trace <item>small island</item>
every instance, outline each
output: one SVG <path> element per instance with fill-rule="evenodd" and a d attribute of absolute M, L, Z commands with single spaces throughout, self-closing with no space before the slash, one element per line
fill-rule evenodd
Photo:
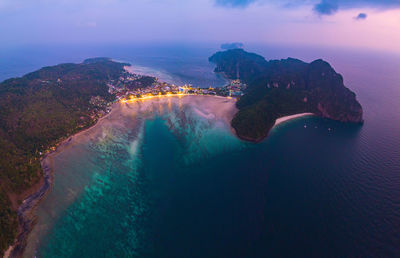
<path fill-rule="evenodd" d="M 238 112 L 234 117 L 231 123 L 239 138 L 257 143 L 266 137 L 278 118 L 303 113 L 312 113 L 318 116 L 344 122 L 363 123 L 363 110 L 354 93 L 343 85 L 343 77 L 334 70 L 329 64 L 321 59 L 308 63 L 292 58 L 267 61 L 262 56 L 239 49 L 232 49 L 222 52 L 218 52 L 209 58 L 209 61 L 216 64 L 215 72 L 221 74 L 231 80 L 239 80 L 248 86 L 237 103 Z"/>

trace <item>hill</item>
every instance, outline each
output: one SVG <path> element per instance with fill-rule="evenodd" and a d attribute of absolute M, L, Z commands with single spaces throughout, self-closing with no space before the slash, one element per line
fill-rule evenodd
<path fill-rule="evenodd" d="M 363 123 L 362 107 L 356 99 L 356 95 L 344 85 L 342 76 L 333 69 L 330 64 L 320 59 L 309 63 L 293 58 L 267 61 L 263 57 L 253 53 L 249 53 L 240 48 L 216 53 L 208 59 L 216 65 L 215 72 L 224 74 L 229 79 L 239 79 L 248 85 L 246 92 L 237 103 L 239 111 L 232 120 L 232 125 L 239 137 L 246 140 L 258 142 L 265 138 L 274 124 L 277 118 L 298 113 L 310 112 L 322 117 L 344 122 Z"/>
<path fill-rule="evenodd" d="M 13 78 L 0 83 L 0 253 L 4 252 L 14 240 L 18 230 L 18 222 L 16 210 L 21 202 L 35 185 L 41 182 L 42 172 L 40 162 L 41 157 L 52 148 L 61 140 L 77 132 L 94 124 L 100 116 L 106 112 L 108 107 L 116 97 L 109 93 L 109 84 L 117 82 L 126 73 L 123 67 L 129 64 L 114 62 L 107 58 L 86 59 L 83 63 L 77 64 L 69 63 L 43 68 L 19 78 Z"/>

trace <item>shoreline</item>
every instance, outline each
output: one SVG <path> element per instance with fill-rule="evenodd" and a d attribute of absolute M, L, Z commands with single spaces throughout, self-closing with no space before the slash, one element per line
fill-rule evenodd
<path fill-rule="evenodd" d="M 54 171 L 51 162 L 51 157 L 57 154 L 67 147 L 73 138 L 88 131 L 97 126 L 100 122 L 111 114 L 115 103 L 111 105 L 111 111 L 97 120 L 95 124 L 76 133 L 61 141 L 57 145 L 56 149 L 51 151 L 40 158 L 41 167 L 43 172 L 43 182 L 39 189 L 24 199 L 21 205 L 18 207 L 17 214 L 19 225 L 21 229 L 16 238 L 13 245 L 8 248 L 3 255 L 4 258 L 13 257 L 22 257 L 24 251 L 27 243 L 26 242 L 29 234 L 32 230 L 36 222 L 36 216 L 35 212 L 37 207 L 49 192 L 53 184 L 53 179 Z"/>
<path fill-rule="evenodd" d="M 270 129 L 272 129 L 277 126 L 284 123 L 297 118 L 309 116 L 315 116 L 315 114 L 313 113 L 301 113 L 297 114 L 286 116 L 281 117 L 276 119 L 274 124 L 272 128 Z"/>
<path fill-rule="evenodd" d="M 72 135 L 65 139 L 61 140 L 59 144 L 57 144 L 56 149 L 44 155 L 40 160 L 41 166 L 43 173 L 43 182 L 37 191 L 26 197 L 18 208 L 17 213 L 20 231 L 15 239 L 14 244 L 7 249 L 3 255 L 5 258 L 12 257 L 22 257 L 26 246 L 28 237 L 30 233 L 35 225 L 37 216 L 35 213 L 38 206 L 45 198 L 50 191 L 53 185 L 54 170 L 52 164 L 52 157 L 62 151 L 69 146 L 73 139 L 74 138 L 96 127 L 104 119 L 110 116 L 115 110 L 116 105 L 125 104 L 118 101 L 111 105 L 111 111 L 97 120 L 95 124 Z M 239 138 L 235 131 L 229 122 L 230 129 L 235 136 Z M 208 97 L 225 98 L 221 96 L 203 95 L 198 96 Z M 195 96 L 193 95 L 186 95 L 182 96 L 168 96 L 171 97 L 176 97 Z M 235 113 L 238 112 L 236 108 Z"/>
<path fill-rule="evenodd" d="M 256 138 L 256 139 L 244 136 L 239 135 L 237 134 L 235 129 L 231 126 L 235 136 L 244 141 L 250 142 L 256 144 L 261 142 L 267 139 L 273 129 L 285 123 L 298 118 L 310 116 L 317 116 L 313 113 L 297 113 L 299 114 L 290 115 L 281 117 L 276 119 L 274 124 L 262 137 Z"/>
<path fill-rule="evenodd" d="M 49 192 L 53 184 L 53 180 L 54 172 L 51 158 L 60 152 L 70 144 L 73 138 L 90 130 L 98 125 L 101 121 L 109 116 L 114 110 L 115 105 L 120 105 L 120 102 L 116 102 L 111 107 L 111 111 L 96 121 L 95 124 L 74 134 L 63 140 L 57 145 L 56 149 L 44 155 L 40 160 L 43 173 L 43 182 L 39 189 L 27 197 L 18 208 L 17 212 L 19 225 L 21 229 L 17 236 L 13 245 L 4 253 L 4 257 L 21 257 L 25 249 L 27 239 L 35 224 L 36 220 L 36 216 L 35 212 L 37 207 Z M 294 119 L 307 116 L 313 116 L 316 114 L 310 113 L 298 113 L 300 114 L 291 115 L 278 118 L 271 129 L 279 125 Z M 229 121 L 225 121 L 228 122 L 232 133 L 238 138 L 246 141 L 250 141 L 254 143 L 257 143 L 265 139 L 267 136 L 255 141 L 251 139 L 245 139 L 239 136 Z M 210 97 L 225 98 L 221 96 L 208 96 Z"/>

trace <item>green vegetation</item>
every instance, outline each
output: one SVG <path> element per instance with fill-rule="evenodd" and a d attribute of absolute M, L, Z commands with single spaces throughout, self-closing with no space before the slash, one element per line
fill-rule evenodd
<path fill-rule="evenodd" d="M 10 203 L 7 196 L 3 191 L 4 190 L 0 189 L 0 233 L 1 231 L 0 238 L 0 250 L 3 252 L 7 249 L 12 242 L 16 234 L 17 230 L 17 217 L 15 211 L 12 211 L 11 208 Z"/>
<path fill-rule="evenodd" d="M 94 124 L 98 117 L 115 98 L 109 91 L 108 82 L 117 80 L 124 72 L 123 67 L 128 64 L 114 62 L 106 58 L 87 59 L 82 64 L 63 64 L 44 68 L 19 78 L 8 79 L 0 84 L 0 252 L 2 253 L 14 240 L 17 227 L 16 211 L 12 209 L 9 197 L 10 193 L 19 194 L 39 181 L 41 174 L 40 157 L 52 148 L 61 140 L 77 132 Z"/>
<path fill-rule="evenodd" d="M 123 69 L 127 64 L 114 62 L 106 58 L 87 59 L 82 64 L 64 64 L 44 68 L 19 78 L 10 79 L 0 83 L 0 251 L 3 252 L 13 241 L 17 232 L 17 213 L 12 208 L 11 202 L 16 206 L 20 200 L 9 200 L 10 194 L 18 195 L 39 181 L 42 175 L 41 171 L 40 158 L 62 140 L 75 133 L 94 124 L 100 115 L 105 113 L 116 96 L 110 92 L 118 93 L 123 90 L 148 87 L 157 81 L 152 77 L 128 75 Z M 217 53 L 209 59 L 218 65 L 214 71 L 222 73 L 230 79 L 240 79 L 249 86 L 237 104 L 239 111 L 233 119 L 232 124 L 240 138 L 252 141 L 259 141 L 266 136 L 278 117 L 305 112 L 312 112 L 318 115 L 341 121 L 362 122 L 362 108 L 355 98 L 355 94 L 344 86 L 342 77 L 327 63 L 321 60 L 317 60 L 309 64 L 296 59 L 267 61 L 259 55 L 248 53 L 240 49 L 236 49 Z M 220 95 L 227 95 L 223 90 L 216 90 Z"/>
<path fill-rule="evenodd" d="M 232 125 L 240 137 L 247 140 L 255 141 L 259 141 L 266 137 L 269 131 L 273 126 L 277 118 L 298 113 L 311 112 L 312 108 L 308 104 L 303 101 L 304 92 L 298 91 L 284 91 L 277 89 L 270 89 L 264 94 L 262 99 L 256 101 L 252 104 L 246 105 L 239 100 L 237 104 L 240 110 L 235 116 L 232 121 Z M 245 96 L 245 95 L 244 101 L 250 101 Z"/>
<path fill-rule="evenodd" d="M 362 108 L 356 99 L 356 95 L 344 86 L 342 76 L 336 72 L 328 63 L 322 60 L 317 60 L 311 63 L 306 63 L 300 60 L 291 58 L 280 60 L 267 61 L 261 56 L 238 49 L 219 52 L 208 59 L 217 65 L 215 71 L 224 74 L 230 79 L 240 79 L 248 85 L 247 90 L 237 103 L 239 111 L 232 120 L 232 125 L 239 137 L 251 141 L 259 141 L 266 137 L 274 124 L 277 118 L 298 113 L 310 112 L 320 116 L 344 122 L 353 122 L 358 123 L 362 122 Z"/>

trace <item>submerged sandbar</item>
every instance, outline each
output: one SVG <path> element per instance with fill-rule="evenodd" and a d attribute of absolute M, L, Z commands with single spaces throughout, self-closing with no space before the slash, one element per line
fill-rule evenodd
<path fill-rule="evenodd" d="M 129 131 L 129 155 L 135 155 L 135 148 L 140 145 L 140 140 L 144 121 L 159 116 L 172 114 L 186 118 L 190 117 L 206 121 L 206 124 L 220 124 L 230 128 L 230 121 L 237 111 L 235 104 L 235 100 L 221 97 L 211 96 L 171 96 L 169 97 L 141 100 L 123 103 L 119 102 L 114 104 L 110 113 L 98 121 L 94 126 L 71 137 L 58 146 L 56 151 L 48 155 L 43 161 L 42 165 L 47 165 L 42 168 L 51 171 L 55 184 L 50 187 L 51 191 L 43 201 L 38 205 L 37 216 L 37 223 L 28 237 L 28 241 L 24 256 L 34 256 L 40 248 L 41 242 L 51 230 L 56 220 L 61 216 L 63 211 L 73 203 L 84 193 L 86 185 L 90 184 L 91 176 L 82 174 L 76 175 L 67 171 L 61 171 L 56 168 L 63 162 L 68 155 L 70 160 L 74 157 L 89 157 L 88 146 L 99 148 L 108 145 L 110 141 L 120 141 L 121 139 L 115 137 L 123 131 Z M 193 122 L 193 120 L 180 119 L 180 125 Z M 94 161 L 86 160 L 86 165 L 90 165 Z"/>

